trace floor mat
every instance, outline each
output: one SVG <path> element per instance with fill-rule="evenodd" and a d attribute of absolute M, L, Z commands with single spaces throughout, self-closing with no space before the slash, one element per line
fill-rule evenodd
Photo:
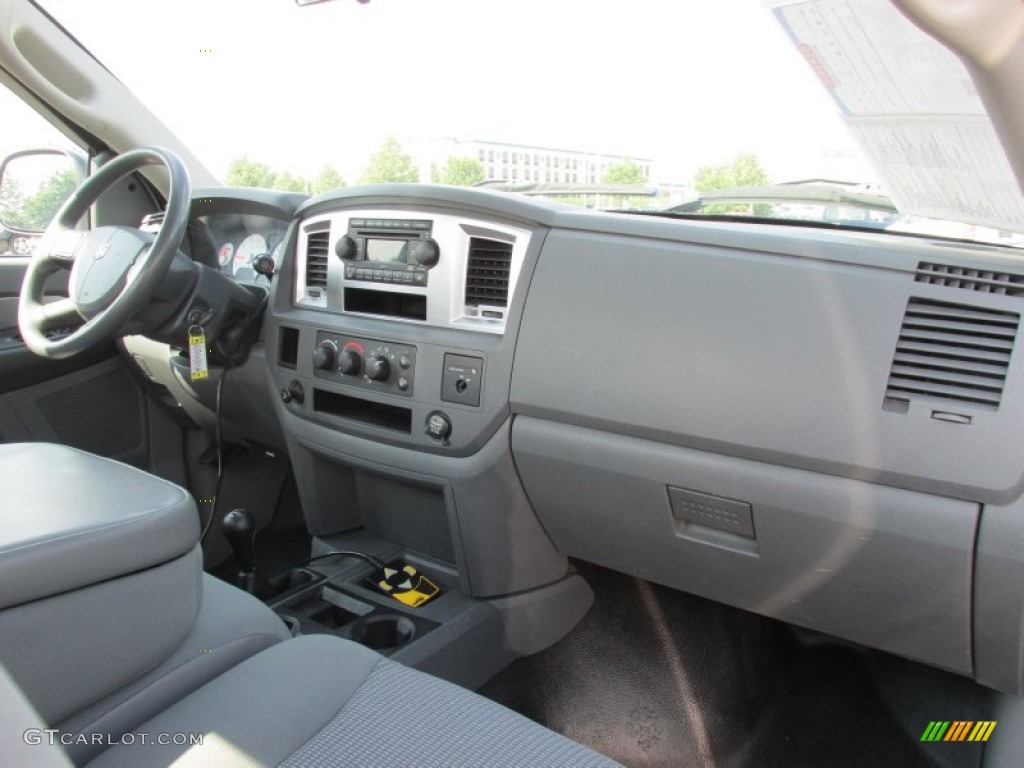
<path fill-rule="evenodd" d="M 984 719 L 989 701 L 983 690 L 968 680 L 886 655 L 821 640 L 822 636 L 795 632 L 785 624 L 593 566 L 577 564 L 598 595 L 593 609 L 572 633 L 547 651 L 515 662 L 479 692 L 629 766 L 751 767 L 758 766 L 906 766 L 910 768 L 966 768 L 980 765 L 980 745 L 923 744 L 918 741 L 929 719 Z"/>

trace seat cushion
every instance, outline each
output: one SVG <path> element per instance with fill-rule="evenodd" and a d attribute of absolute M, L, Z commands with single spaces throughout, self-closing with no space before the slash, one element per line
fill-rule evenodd
<path fill-rule="evenodd" d="M 188 636 L 176 647 L 171 655 L 152 670 L 89 707 L 54 725 L 63 733 L 76 736 L 64 746 L 75 764 L 81 765 L 101 753 L 105 746 L 93 742 L 93 734 L 111 734 L 117 737 L 129 732 L 242 661 L 290 637 L 290 632 L 276 613 L 251 595 L 210 575 L 204 575 L 202 582 L 202 601 L 196 622 Z"/>
<path fill-rule="evenodd" d="M 175 560 L 190 551 L 198 542 L 199 526 L 194 499 L 181 487 L 124 464 L 61 445 L 45 443 L 0 444 L 0 486 L 5 494 L 0 516 L 0 609 L 84 587 Z"/>
<path fill-rule="evenodd" d="M 496 704 L 462 688 L 389 661 L 360 645 L 332 636 L 306 636 L 281 643 L 239 665 L 137 729 L 149 735 L 150 744 L 118 744 L 88 764 L 92 767 L 217 765 L 226 767 L 331 765 L 502 766 L 511 765 L 612 766 L 617 764 Z M 202 745 L 153 744 L 163 734 L 202 734 Z"/>
<path fill-rule="evenodd" d="M 0 666 L 0 751 L 4 765 L 19 766 L 32 766 L 36 768 L 71 768 L 70 762 L 55 741 L 51 742 L 50 736 L 47 732 L 47 726 L 19 688 Z"/>

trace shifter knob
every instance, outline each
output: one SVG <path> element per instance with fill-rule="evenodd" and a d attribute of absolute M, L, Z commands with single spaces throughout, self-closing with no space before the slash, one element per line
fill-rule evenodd
<path fill-rule="evenodd" d="M 223 518 L 221 524 L 223 534 L 233 550 L 242 574 L 254 573 L 255 569 L 255 544 L 254 539 L 256 526 L 252 514 L 246 509 L 240 508 L 229 511 Z"/>

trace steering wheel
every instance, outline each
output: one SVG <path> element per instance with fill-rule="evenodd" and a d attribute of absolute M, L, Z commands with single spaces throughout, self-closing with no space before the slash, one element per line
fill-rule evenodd
<path fill-rule="evenodd" d="M 127 322 L 145 306 L 166 276 L 187 228 L 191 197 L 191 181 L 184 163 L 172 151 L 157 147 L 145 147 L 124 153 L 102 166 L 72 193 L 48 225 L 29 261 L 20 294 L 18 317 L 19 330 L 28 348 L 39 355 L 56 359 L 71 357 L 117 335 Z M 130 226 L 103 226 L 83 232 L 74 228 L 90 207 L 111 186 L 129 174 L 150 165 L 163 165 L 171 181 L 164 218 L 156 238 Z M 49 277 L 62 270 L 69 270 L 69 297 L 44 303 L 44 288 Z M 76 323 L 83 319 L 87 321 L 64 338 L 47 338 L 46 331 Z"/>

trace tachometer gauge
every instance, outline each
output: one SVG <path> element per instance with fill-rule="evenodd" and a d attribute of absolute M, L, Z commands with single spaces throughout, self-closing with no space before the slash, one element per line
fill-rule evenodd
<path fill-rule="evenodd" d="M 220 249 L 218 255 L 218 260 L 221 267 L 227 267 L 231 262 L 232 258 L 234 255 L 234 247 L 232 243 L 225 243 Z"/>
<path fill-rule="evenodd" d="M 236 278 L 241 277 L 254 278 L 256 273 L 251 266 L 252 257 L 268 252 L 268 245 L 264 236 L 257 234 L 252 234 L 243 239 L 235 251 L 233 265 L 233 273 Z"/>

